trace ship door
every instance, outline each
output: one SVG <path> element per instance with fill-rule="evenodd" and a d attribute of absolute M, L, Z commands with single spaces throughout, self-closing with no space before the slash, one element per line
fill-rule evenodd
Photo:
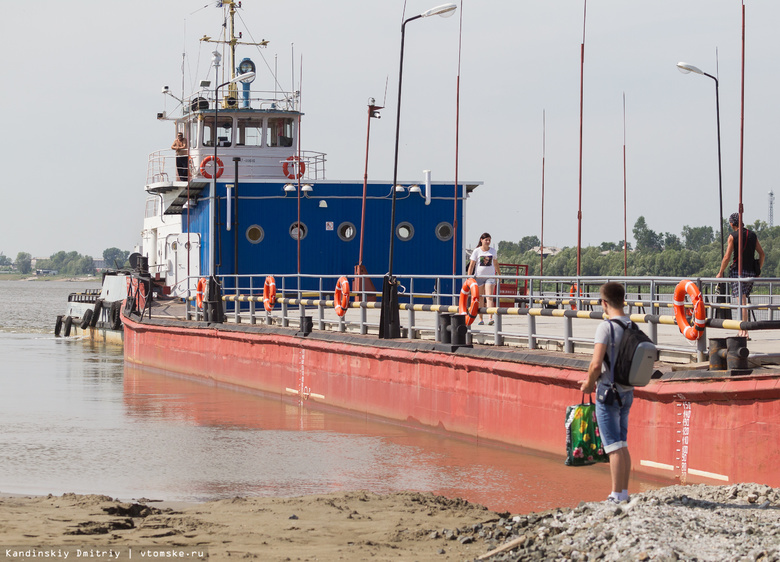
<path fill-rule="evenodd" d="M 166 236 L 166 285 L 171 287 L 171 294 L 175 296 L 183 295 L 189 292 L 194 292 L 200 275 L 200 235 L 195 233 L 179 233 Z"/>

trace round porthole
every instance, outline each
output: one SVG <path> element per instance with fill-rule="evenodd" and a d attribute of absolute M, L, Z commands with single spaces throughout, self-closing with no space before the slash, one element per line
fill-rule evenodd
<path fill-rule="evenodd" d="M 435 232 L 438 239 L 442 241 L 448 241 L 452 239 L 453 235 L 453 229 L 451 224 L 447 222 L 442 222 L 437 225 Z"/>
<path fill-rule="evenodd" d="M 290 225 L 289 231 L 290 235 L 294 240 L 298 240 L 299 232 L 300 229 L 300 239 L 302 240 L 306 237 L 308 229 L 304 223 L 296 222 Z"/>
<path fill-rule="evenodd" d="M 414 227 L 408 222 L 403 222 L 398 224 L 396 228 L 396 234 L 398 238 L 402 241 L 408 241 L 412 239 L 414 235 Z"/>
<path fill-rule="evenodd" d="M 356 228 L 352 223 L 348 222 L 344 222 L 339 225 L 338 230 L 338 235 L 341 240 L 348 242 L 354 239 L 356 235 Z"/>
<path fill-rule="evenodd" d="M 253 244 L 257 244 L 261 242 L 264 238 L 264 232 L 262 228 L 258 225 L 253 225 L 248 228 L 246 232 L 246 236 L 249 242 Z"/>

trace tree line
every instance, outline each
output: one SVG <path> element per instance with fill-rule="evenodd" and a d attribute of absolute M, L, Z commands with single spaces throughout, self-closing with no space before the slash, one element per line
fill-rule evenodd
<path fill-rule="evenodd" d="M 45 270 L 56 271 L 60 274 L 69 275 L 94 275 L 96 271 L 94 260 L 91 256 L 81 254 L 75 251 L 68 252 L 60 251 L 47 258 L 49 259 L 36 259 L 35 270 Z M 14 270 L 25 275 L 31 273 L 33 269 L 32 264 L 33 258 L 29 252 L 18 252 L 15 262 L 0 252 L 0 270 L 12 271 Z M 128 259 L 130 252 L 113 247 L 103 251 L 103 257 L 106 268 L 118 268 L 129 267 Z"/>
<path fill-rule="evenodd" d="M 679 234 L 652 231 L 644 217 L 640 215 L 633 227 L 635 247 L 628 243 L 627 276 L 710 277 L 714 277 L 718 272 L 722 258 L 720 231 L 715 232 L 711 226 L 690 227 L 685 225 Z M 617 242 L 603 242 L 598 246 L 583 247 L 581 251 L 580 270 L 582 276 L 624 276 L 624 244 L 621 240 Z M 529 265 L 529 275 L 540 275 L 541 263 L 539 254 L 532 249 L 541 245 L 537 236 L 526 236 L 518 242 L 500 241 L 497 249 L 499 262 Z M 755 232 L 766 255 L 764 266 L 761 273 L 761 277 L 780 277 L 780 226 L 769 227 L 766 222 L 758 220 L 746 227 Z M 544 257 L 543 275 L 560 277 L 575 276 L 577 269 L 577 247 L 565 247 L 557 255 Z M 723 248 L 727 247 L 729 234 L 733 230 L 724 222 L 724 237 Z"/>

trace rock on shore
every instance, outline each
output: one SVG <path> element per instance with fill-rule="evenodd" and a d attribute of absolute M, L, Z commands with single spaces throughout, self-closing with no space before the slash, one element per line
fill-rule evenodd
<path fill-rule="evenodd" d="M 542 513 L 503 519 L 496 523 L 473 529 L 475 536 L 502 550 L 491 556 L 480 556 L 477 560 L 501 561 L 550 560 L 697 560 L 702 561 L 745 560 L 780 561 L 780 489 L 754 484 L 736 484 L 729 486 L 672 486 L 632 496 L 629 502 L 614 504 L 606 502 L 580 504 L 577 508 L 552 510 Z"/>

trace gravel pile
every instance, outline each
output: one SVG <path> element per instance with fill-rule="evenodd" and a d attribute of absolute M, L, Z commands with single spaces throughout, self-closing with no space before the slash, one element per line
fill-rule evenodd
<path fill-rule="evenodd" d="M 626 502 L 615 504 L 606 502 L 584 503 L 573 509 L 557 509 L 537 514 L 509 517 L 461 531 L 458 537 L 443 537 L 470 543 L 484 543 L 487 553 L 476 560 L 502 561 L 535 560 L 641 560 L 693 560 L 706 561 L 741 560 L 780 561 L 780 490 L 757 484 L 736 484 L 729 486 L 673 486 L 634 495 Z"/>

